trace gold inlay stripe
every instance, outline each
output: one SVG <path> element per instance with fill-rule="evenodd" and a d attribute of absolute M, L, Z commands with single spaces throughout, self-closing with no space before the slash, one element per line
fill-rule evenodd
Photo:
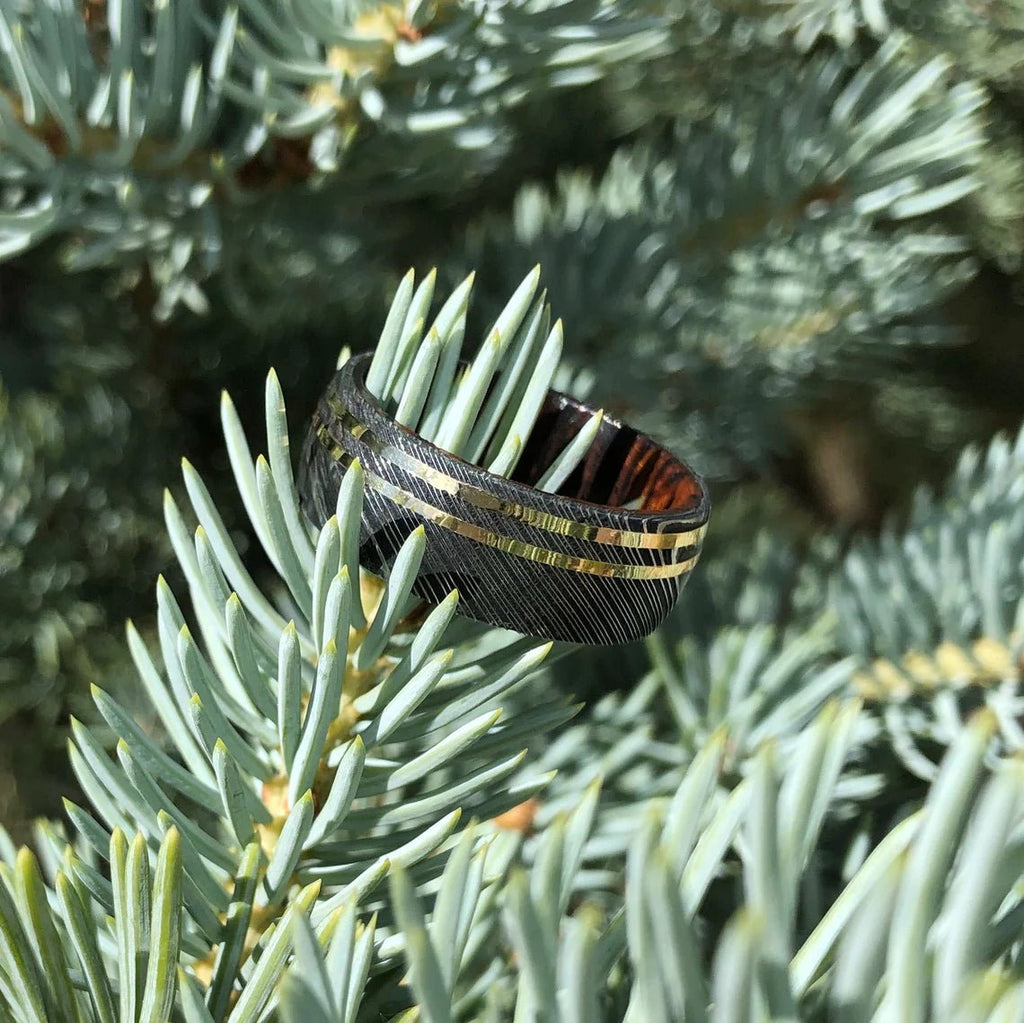
<path fill-rule="evenodd" d="M 443 528 L 505 553 L 558 568 L 605 577 L 650 580 L 674 578 L 690 571 L 696 564 L 700 555 L 699 551 L 684 561 L 661 565 L 623 565 L 581 558 L 553 551 L 496 534 L 475 524 L 459 518 L 417 497 L 364 468 L 364 478 L 367 485 L 396 504 Z M 321 442 L 335 460 L 346 464 L 352 459 L 328 434 L 322 425 L 318 432 Z"/>
<path fill-rule="evenodd" d="M 552 533 L 589 541 L 623 547 L 666 550 L 694 546 L 702 542 L 707 530 L 706 524 L 679 532 L 665 533 L 644 533 L 590 525 L 504 500 L 482 489 L 454 478 L 394 446 L 377 442 L 371 446 L 375 452 L 425 481 L 437 489 L 459 498 L 474 507 L 498 513 Z M 332 411 L 355 439 L 363 438 L 368 428 L 356 419 L 334 394 L 328 398 Z"/>
<path fill-rule="evenodd" d="M 585 559 L 552 551 L 496 534 L 474 524 L 458 518 L 426 502 L 368 471 L 363 470 L 367 484 L 396 504 L 406 508 L 439 526 L 487 546 L 518 557 L 571 571 L 607 577 L 650 580 L 673 578 L 691 570 L 699 558 L 699 553 L 684 561 L 663 565 L 623 565 Z"/>

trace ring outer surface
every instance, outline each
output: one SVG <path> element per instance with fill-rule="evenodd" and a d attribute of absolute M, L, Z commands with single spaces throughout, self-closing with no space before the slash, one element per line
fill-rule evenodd
<path fill-rule="evenodd" d="M 453 588 L 460 592 L 459 613 L 470 618 L 523 633 L 578 644 L 602 645 L 629 642 L 650 634 L 670 611 L 699 556 L 711 506 L 699 476 L 674 457 L 672 467 L 692 486 L 687 507 L 650 512 L 611 506 L 538 490 L 525 483 L 500 477 L 442 450 L 393 420 L 364 385 L 370 354 L 353 357 L 336 373 L 319 402 L 303 448 L 299 487 L 304 512 L 319 527 L 334 513 L 337 494 L 347 466 L 358 457 L 366 476 L 360 533 L 360 563 L 373 574 L 386 575 L 403 542 L 414 529 L 423 525 L 428 542 L 413 593 L 431 603 L 441 602 Z M 593 410 L 552 390 L 544 406 L 555 415 L 569 411 L 579 419 Z M 665 450 L 613 420 L 604 421 L 611 434 L 625 430 L 665 458 Z"/>

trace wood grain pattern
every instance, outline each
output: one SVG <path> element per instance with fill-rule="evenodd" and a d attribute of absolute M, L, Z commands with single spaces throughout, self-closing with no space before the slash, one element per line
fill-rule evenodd
<path fill-rule="evenodd" d="M 360 539 L 361 563 L 371 572 L 385 575 L 408 534 L 422 524 L 429 540 L 414 592 L 434 604 L 458 588 L 461 614 L 523 633 L 576 643 L 605 644 L 626 642 L 649 634 L 668 613 L 699 556 L 710 508 L 701 480 L 687 466 L 649 438 L 617 422 L 605 420 L 585 458 L 556 495 L 537 491 L 531 486 L 593 413 L 569 397 L 551 391 L 512 480 L 501 478 L 439 449 L 393 421 L 364 386 L 368 354 L 351 359 L 334 377 L 317 407 L 302 453 L 300 492 L 305 513 L 319 526 L 333 513 L 338 490 L 347 465 L 358 456 L 367 476 Z"/>

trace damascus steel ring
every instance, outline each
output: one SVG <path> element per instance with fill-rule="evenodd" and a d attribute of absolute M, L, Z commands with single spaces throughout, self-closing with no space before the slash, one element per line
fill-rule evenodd
<path fill-rule="evenodd" d="M 594 413 L 592 409 L 562 394 L 550 391 L 511 480 L 499 477 L 444 451 L 394 421 L 364 386 L 370 355 L 351 358 L 335 376 L 318 404 L 302 455 L 300 490 L 304 512 L 319 526 L 334 513 L 339 486 L 347 466 L 357 457 L 364 471 L 365 487 L 360 536 L 360 564 L 371 572 L 384 575 L 410 532 L 422 525 L 427 535 L 426 551 L 413 592 L 435 604 L 457 587 L 460 613 L 477 620 L 532 635 L 582 644 L 623 643 L 650 634 L 670 611 L 699 556 L 710 505 L 700 478 L 676 457 L 636 430 L 605 418 L 586 456 L 555 495 L 531 486 Z"/>

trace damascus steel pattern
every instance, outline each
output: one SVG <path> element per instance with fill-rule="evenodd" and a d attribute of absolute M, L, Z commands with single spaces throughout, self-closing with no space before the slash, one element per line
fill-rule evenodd
<path fill-rule="evenodd" d="M 501 478 L 444 451 L 394 421 L 364 386 L 370 355 L 351 358 L 333 378 L 318 405 L 302 453 L 299 490 L 304 511 L 319 527 L 334 513 L 337 494 L 347 466 L 358 457 L 366 478 L 360 537 L 360 564 L 374 574 L 385 575 L 410 532 L 423 525 L 428 545 L 413 592 L 430 603 L 440 602 L 453 588 L 460 591 L 459 611 L 470 618 L 527 634 L 581 644 L 612 644 L 635 640 L 652 632 L 673 606 L 699 555 L 710 510 L 703 482 L 685 464 L 646 436 L 606 417 L 582 462 L 554 495 L 532 486 L 593 414 L 593 410 L 560 393 L 550 391 L 512 479 Z"/>

